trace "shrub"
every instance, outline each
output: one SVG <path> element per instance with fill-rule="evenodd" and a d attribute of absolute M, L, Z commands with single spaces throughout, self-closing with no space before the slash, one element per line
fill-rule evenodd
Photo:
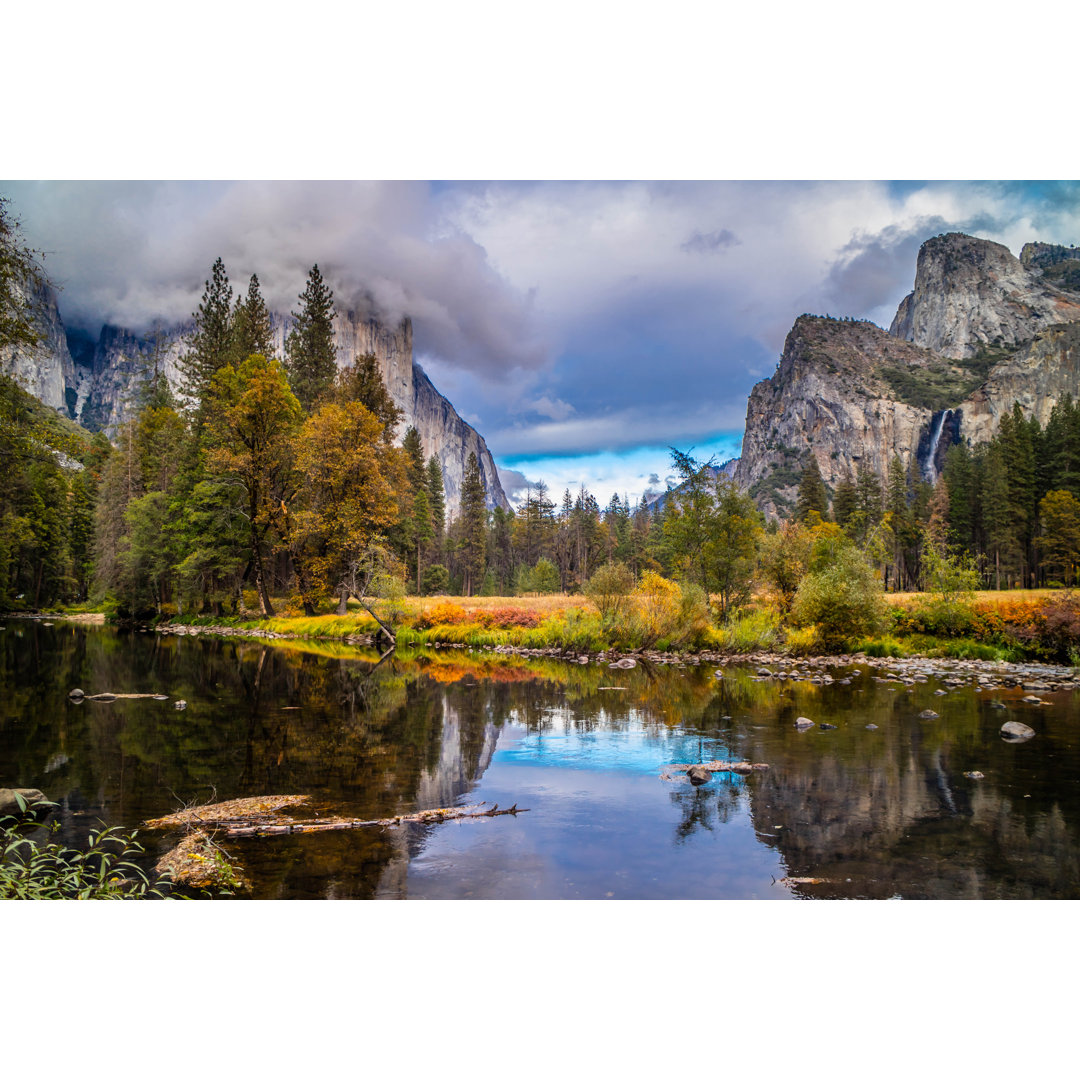
<path fill-rule="evenodd" d="M 421 577 L 424 595 L 437 595 L 446 592 L 450 581 L 450 574 L 446 567 L 440 564 L 433 564 L 426 569 Z"/>
<path fill-rule="evenodd" d="M 680 611 L 680 590 L 678 585 L 664 578 L 660 574 L 647 570 L 642 573 L 638 586 L 633 595 L 635 613 L 637 617 L 635 621 L 642 647 L 650 647 L 662 637 L 667 636 L 672 628 L 678 623 Z"/>
<path fill-rule="evenodd" d="M 534 628 L 540 625 L 541 617 L 538 612 L 523 608 L 509 607 L 485 610 L 475 613 L 474 617 L 483 628 L 508 629 L 514 627 Z"/>
<path fill-rule="evenodd" d="M 448 626 L 465 622 L 469 617 L 464 608 L 449 601 L 440 601 L 430 606 L 416 617 L 413 624 L 416 629 L 426 629 L 438 625 Z"/>
<path fill-rule="evenodd" d="M 813 655 L 821 651 L 817 626 L 812 624 L 801 628 L 790 627 L 786 630 L 785 639 L 785 650 L 795 656 L 804 656 Z"/>
<path fill-rule="evenodd" d="M 721 629 L 719 635 L 721 646 L 729 651 L 737 653 L 746 653 L 771 649 L 776 644 L 780 631 L 780 620 L 778 614 L 770 608 L 736 615 Z"/>
<path fill-rule="evenodd" d="M 586 584 L 583 591 L 586 597 L 597 609 L 604 627 L 610 626 L 627 615 L 630 609 L 630 595 L 634 587 L 634 579 L 630 570 L 623 563 L 608 563 L 597 570 Z"/>
<path fill-rule="evenodd" d="M 805 576 L 798 589 L 791 613 L 797 626 L 816 625 L 820 647 L 828 652 L 844 652 L 852 639 L 872 636 L 884 627 L 885 609 L 881 585 L 866 558 L 851 542 L 843 538 L 828 537 L 816 544 L 810 572 Z"/>

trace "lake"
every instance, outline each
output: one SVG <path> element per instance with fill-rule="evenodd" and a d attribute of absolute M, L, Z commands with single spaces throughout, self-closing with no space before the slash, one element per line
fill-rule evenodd
<path fill-rule="evenodd" d="M 964 685 L 948 686 L 935 674 L 912 685 L 865 664 L 832 671 L 832 683 L 757 678 L 755 665 L 639 665 L 631 671 L 452 648 L 390 655 L 333 645 L 171 636 L 70 623 L 9 619 L 0 622 L 0 786 L 38 787 L 59 805 L 60 839 L 76 847 L 102 822 L 130 829 L 188 804 L 270 794 L 307 794 L 318 814 L 377 819 L 437 807 L 483 803 L 528 810 L 515 816 L 222 841 L 251 883 L 253 898 L 555 899 L 1080 898 L 1080 702 L 1072 690 L 1038 693 L 1045 705 L 1024 704 L 1020 687 L 975 691 L 967 670 Z M 698 787 L 681 775 L 661 776 L 666 764 L 749 759 L 770 767 L 746 776 L 720 771 Z M 178 841 L 180 833 L 141 830 L 150 865 Z M 169 700 L 71 701 L 75 686 L 87 693 L 161 693 Z M 1037 736 L 1021 743 L 1005 742 L 998 730 L 1010 718 L 1033 726 Z M 794 727 L 799 715 L 818 722 L 806 732 Z"/>

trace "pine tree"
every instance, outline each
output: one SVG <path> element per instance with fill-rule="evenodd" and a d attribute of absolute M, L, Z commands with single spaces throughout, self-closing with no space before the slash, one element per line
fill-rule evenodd
<path fill-rule="evenodd" d="M 437 456 L 433 454 L 429 459 L 427 465 L 427 483 L 436 543 L 441 544 L 441 539 L 445 530 L 445 495 L 442 469 Z"/>
<path fill-rule="evenodd" d="M 795 517 L 797 521 L 804 522 L 811 511 L 816 511 L 824 520 L 828 514 L 829 502 L 827 489 L 822 477 L 816 457 L 811 453 L 809 461 L 800 476 L 798 499 Z"/>
<path fill-rule="evenodd" d="M 211 280 L 206 281 L 202 300 L 197 311 L 193 315 L 196 327 L 180 360 L 184 393 L 194 399 L 199 414 L 201 427 L 204 400 L 214 375 L 233 359 L 232 320 L 232 291 L 222 259 L 218 257 L 213 264 Z"/>
<path fill-rule="evenodd" d="M 414 561 L 414 566 L 418 595 L 422 589 L 423 552 L 435 535 L 434 525 L 432 519 L 430 497 L 427 484 L 427 469 L 424 462 L 421 439 L 416 428 L 410 425 L 401 444 L 405 454 L 408 479 L 412 494 L 411 512 L 408 522 L 408 530 L 411 542 L 410 561 Z"/>
<path fill-rule="evenodd" d="M 270 313 L 261 294 L 258 278 L 254 273 L 250 279 L 246 296 L 242 301 L 238 295 L 233 318 L 233 361 L 236 366 L 251 355 L 257 354 L 272 358 L 274 352 Z"/>
<path fill-rule="evenodd" d="M 305 411 L 309 412 L 318 401 L 323 398 L 332 385 L 336 369 L 336 351 L 334 343 L 333 322 L 334 316 L 333 293 L 325 283 L 316 263 L 310 271 L 304 292 L 300 295 L 301 311 L 291 313 L 296 323 L 286 342 L 286 363 L 291 387 Z"/>
<path fill-rule="evenodd" d="M 398 425 L 403 415 L 387 390 L 377 358 L 371 353 L 356 357 L 355 362 L 339 372 L 334 390 L 334 398 L 340 403 L 354 401 L 363 404 L 384 426 L 384 440 L 388 443 L 392 442 Z"/>
<path fill-rule="evenodd" d="M 856 485 L 850 479 L 845 479 L 838 482 L 834 491 L 833 506 L 834 519 L 842 528 L 846 528 L 858 509 L 858 498 Z"/>
<path fill-rule="evenodd" d="M 470 596 L 482 582 L 485 565 L 487 524 L 486 493 L 475 452 L 469 454 L 462 486 L 460 508 L 463 530 L 464 594 Z"/>

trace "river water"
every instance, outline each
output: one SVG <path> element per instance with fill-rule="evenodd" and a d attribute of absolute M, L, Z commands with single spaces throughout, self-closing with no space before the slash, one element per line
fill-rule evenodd
<path fill-rule="evenodd" d="M 370 819 L 453 805 L 516 804 L 529 812 L 498 818 L 223 841 L 260 898 L 742 898 L 1080 898 L 1080 702 L 1072 692 L 1041 693 L 1045 706 L 1023 704 L 1024 691 L 946 688 L 934 677 L 913 686 L 875 681 L 881 671 L 847 669 L 848 685 L 754 680 L 755 669 L 730 665 L 718 679 L 712 666 L 619 669 L 454 650 L 427 650 L 386 658 L 351 648 L 125 632 L 70 623 L 7 620 L 0 631 L 0 787 L 37 787 L 58 804 L 61 839 L 78 846 L 102 823 L 131 829 L 186 804 L 260 795 L 305 794 L 319 813 Z M 718 772 L 702 786 L 661 776 L 664 764 L 747 759 L 770 767 L 747 776 Z M 93 693 L 161 693 L 169 699 L 73 703 L 67 694 L 74 687 Z M 177 842 L 179 833 L 141 830 L 150 865 Z M 1003 741 L 998 730 L 1006 719 L 1022 720 L 1038 733 L 1023 744 Z M 837 727 L 795 730 L 798 715 Z"/>

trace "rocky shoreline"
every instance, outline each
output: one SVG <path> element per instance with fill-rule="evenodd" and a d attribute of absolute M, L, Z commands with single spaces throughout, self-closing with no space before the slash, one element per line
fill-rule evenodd
<path fill-rule="evenodd" d="M 775 652 L 730 654 L 713 651 L 666 653 L 649 650 L 627 653 L 614 649 L 593 653 L 562 647 L 529 648 L 510 645 L 484 646 L 433 642 L 423 647 L 441 650 L 467 650 L 540 659 L 557 659 L 579 664 L 597 664 L 619 668 L 632 668 L 641 663 L 659 667 L 740 666 L 758 666 L 754 681 L 807 681 L 825 684 L 844 681 L 845 675 L 834 676 L 829 669 L 870 668 L 884 673 L 877 680 L 913 686 L 934 676 L 947 685 L 974 684 L 976 689 L 1021 688 L 1027 690 L 1073 689 L 1080 685 L 1078 670 L 1067 665 L 922 657 L 889 658 L 869 657 L 862 653 L 798 658 Z M 331 639 L 317 639 L 283 632 L 226 626 L 195 626 L 164 624 L 155 628 L 158 633 L 186 636 L 204 635 L 272 640 L 331 640 L 355 646 L 373 646 L 372 635 L 353 635 Z"/>

